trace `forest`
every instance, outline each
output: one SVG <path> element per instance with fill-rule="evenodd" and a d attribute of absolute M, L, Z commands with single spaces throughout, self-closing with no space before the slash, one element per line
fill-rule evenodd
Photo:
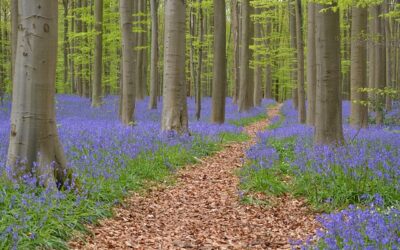
<path fill-rule="evenodd" d="M 400 249 L 400 0 L 54 0 L 0 0 L 0 249 Z"/>

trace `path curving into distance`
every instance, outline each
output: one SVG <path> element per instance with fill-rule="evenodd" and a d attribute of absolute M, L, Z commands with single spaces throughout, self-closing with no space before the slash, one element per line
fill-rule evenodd
<path fill-rule="evenodd" d="M 221 151 L 212 156 L 202 159 L 196 164 L 187 166 L 178 172 L 176 185 L 154 190 L 144 195 L 136 194 L 126 199 L 124 205 L 114 209 L 114 217 L 100 221 L 100 226 L 89 227 L 94 236 L 85 239 L 86 242 L 79 241 L 70 243 L 71 249 L 205 249 L 290 249 L 289 240 L 294 239 L 305 238 L 309 235 L 313 235 L 316 228 L 315 216 L 311 213 L 303 201 L 287 196 L 274 198 L 274 206 L 261 206 L 245 204 L 240 201 L 238 188 L 239 180 L 234 172 L 243 165 L 246 150 L 255 142 L 257 132 L 261 131 L 267 127 L 269 120 L 264 120 L 248 126 L 244 130 L 253 138 L 249 142 L 229 144 Z M 269 119 L 279 115 L 280 104 L 268 110 Z"/>

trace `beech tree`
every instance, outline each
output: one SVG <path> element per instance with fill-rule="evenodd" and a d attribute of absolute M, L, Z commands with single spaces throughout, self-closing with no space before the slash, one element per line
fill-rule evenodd
<path fill-rule="evenodd" d="M 19 17 L 16 52 L 13 99 L 11 117 L 11 129 L 7 163 L 12 169 L 12 178 L 18 178 L 25 174 L 34 173 L 39 177 L 39 184 L 50 187 L 56 187 L 57 183 L 62 183 L 64 178 L 64 171 L 66 167 L 66 159 L 58 135 L 55 118 L 55 84 L 58 34 L 58 1 L 30 0 L 19 0 L 18 13 Z"/>
<path fill-rule="evenodd" d="M 150 77 L 150 96 L 149 109 L 156 109 L 157 107 L 158 87 L 159 83 L 158 78 L 158 62 L 159 58 L 158 35 L 158 0 L 151 0 L 150 3 L 152 24 L 151 29 L 151 54 Z"/>
<path fill-rule="evenodd" d="M 342 117 L 341 86 L 340 85 L 340 19 L 339 12 L 333 9 L 338 6 L 335 2 L 331 4 L 317 5 L 316 12 L 316 53 L 317 75 L 316 103 L 315 132 L 315 142 L 318 144 L 332 144 L 343 142 Z"/>
<path fill-rule="evenodd" d="M 224 123 L 225 115 L 225 99 L 227 79 L 226 56 L 226 17 L 225 0 L 214 0 L 214 26 L 215 24 L 214 33 L 214 58 L 213 77 L 212 100 L 212 110 L 211 121 L 214 123 Z"/>
<path fill-rule="evenodd" d="M 250 70 L 250 24 L 250 5 L 249 0 L 244 0 L 241 4 L 241 12 L 242 16 L 241 25 L 241 37 L 240 60 L 240 77 L 239 100 L 238 104 L 239 108 L 239 111 L 242 112 L 249 110 L 253 104 L 252 98 L 253 94 L 253 91 L 251 87 Z M 249 88 L 251 92 L 249 95 Z"/>
<path fill-rule="evenodd" d="M 301 0 L 296 0 L 295 4 L 296 28 L 297 55 L 297 81 L 298 111 L 299 123 L 306 123 L 306 109 L 305 100 L 304 77 L 304 53 L 303 30 L 303 17 L 302 11 Z"/>
<path fill-rule="evenodd" d="M 92 106 L 97 107 L 101 105 L 102 99 L 101 94 L 102 96 L 102 78 L 103 56 L 103 34 L 102 36 L 103 28 L 103 0 L 95 0 L 95 29 L 96 33 L 95 44 L 95 50 L 93 82 L 92 87 L 93 87 L 92 92 Z"/>
<path fill-rule="evenodd" d="M 121 102 L 121 118 L 122 122 L 126 125 L 132 124 L 135 121 L 133 116 L 135 107 L 135 94 L 136 96 L 133 69 L 134 62 L 133 45 L 132 18 L 133 4 L 132 0 L 120 0 L 120 22 L 122 33 L 122 84 L 121 91 L 122 89 Z"/>
<path fill-rule="evenodd" d="M 165 24 L 164 47 L 164 77 L 162 121 L 162 131 L 175 131 L 179 133 L 188 133 L 188 119 L 186 95 L 185 70 L 185 47 L 186 5 L 184 1 L 180 0 L 165 0 Z"/>
<path fill-rule="evenodd" d="M 307 118 L 307 124 L 313 126 L 314 126 L 315 122 L 316 96 L 316 50 L 315 45 L 316 41 L 315 32 L 316 31 L 315 26 L 316 26 L 315 19 L 316 14 L 315 7 L 316 9 L 315 3 L 309 2 L 308 5 L 308 14 L 307 25 L 308 29 L 307 36 L 307 110 L 306 114 Z"/>
<path fill-rule="evenodd" d="M 367 88 L 367 50 L 366 41 L 367 27 L 368 11 L 366 7 L 352 7 L 352 25 L 351 36 L 352 38 L 351 45 L 351 111 L 350 124 L 355 127 L 363 127 L 364 128 L 368 126 L 368 108 L 366 104 L 368 100 L 368 97 L 366 92 L 361 91 L 362 88 Z"/>

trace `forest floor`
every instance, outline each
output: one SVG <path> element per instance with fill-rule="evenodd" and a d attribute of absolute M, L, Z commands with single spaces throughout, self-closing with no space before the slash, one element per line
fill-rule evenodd
<path fill-rule="evenodd" d="M 99 225 L 88 227 L 93 234 L 85 239 L 76 240 L 70 243 L 71 249 L 290 249 L 290 240 L 304 239 L 314 234 L 317 227 L 315 215 L 307 206 L 304 200 L 294 198 L 288 195 L 279 197 L 261 197 L 266 202 L 256 203 L 243 202 L 237 172 L 245 161 L 245 151 L 256 142 L 258 132 L 266 129 L 271 119 L 279 114 L 280 105 L 268 109 L 268 115 L 269 119 L 257 122 L 245 128 L 246 133 L 250 135 L 251 141 L 227 144 L 223 150 L 207 158 L 199 159 L 197 164 L 189 165 L 178 172 L 176 185 L 167 187 L 161 186 L 155 188 L 144 194 L 134 194 L 126 199 L 123 205 L 114 208 L 114 217 L 100 221 Z"/>

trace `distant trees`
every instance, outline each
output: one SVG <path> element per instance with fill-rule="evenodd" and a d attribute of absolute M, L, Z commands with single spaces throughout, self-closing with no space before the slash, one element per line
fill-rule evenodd
<path fill-rule="evenodd" d="M 17 46 L 13 81 L 14 85 L 11 118 L 11 129 L 7 163 L 12 169 L 12 178 L 19 178 L 26 174 L 35 173 L 36 177 L 40 177 L 38 184 L 56 188 L 64 179 L 64 171 L 66 167 L 66 159 L 58 135 L 55 118 L 55 86 L 58 32 L 58 1 L 49 1 L 45 4 L 39 0 L 19 0 L 18 13 L 21 19 L 18 23 Z"/>
<path fill-rule="evenodd" d="M 321 7 L 339 14 L 339 33 L 336 37 L 339 45 L 339 59 L 318 47 L 328 41 L 318 36 L 316 16 L 322 18 L 316 2 L 295 0 L 279 1 L 247 0 L 239 1 L 235 0 L 221 7 L 221 1 L 207 0 L 185 0 L 185 11 L 189 13 L 189 18 L 181 18 L 180 22 L 190 28 L 183 31 L 188 43 L 179 42 L 183 46 L 175 56 L 164 37 L 170 40 L 165 8 L 172 3 L 155 0 L 120 1 L 112 0 L 59 0 L 59 8 L 65 10 L 59 22 L 65 26 L 59 30 L 61 56 L 56 61 L 56 93 L 76 94 L 91 99 L 93 108 L 101 105 L 103 97 L 110 94 L 121 96 L 120 117 L 124 124 L 134 124 L 135 102 L 149 96 L 148 109 L 157 108 L 157 98 L 165 94 L 171 86 L 172 79 L 179 79 L 179 87 L 186 90 L 179 95 L 194 97 L 196 104 L 195 116 L 199 120 L 202 113 L 202 97 L 213 98 L 212 122 L 220 123 L 224 121 L 223 105 L 225 97 L 230 95 L 242 113 L 261 103 L 262 98 L 273 98 L 280 102 L 292 98 L 299 115 L 299 122 L 317 127 L 317 110 L 322 108 L 317 101 L 317 89 L 338 75 L 331 70 L 339 70 L 340 84 L 338 91 L 343 98 L 350 99 L 352 108 L 350 122 L 355 127 L 366 127 L 368 122 L 367 103 L 370 109 L 376 111 L 375 124 L 384 124 L 385 112 L 391 109 L 393 96 L 386 93 L 400 89 L 400 73 L 399 66 L 400 50 L 395 42 L 399 37 L 398 5 L 393 1 L 336 1 L 333 9 L 326 3 Z M 14 0 L 9 3 L 0 5 L 0 98 L 12 92 L 11 78 L 15 60 L 17 24 L 19 19 L 16 10 L 19 2 Z M 161 57 L 175 60 L 182 70 L 175 78 L 171 76 L 171 61 L 161 61 Z M 316 54 L 318 49 L 320 55 L 325 53 L 332 62 L 339 60 L 340 66 L 328 64 Z M 324 79 L 322 69 L 330 76 Z M 171 15 L 178 15 L 175 10 Z M 325 70 L 321 65 L 328 65 Z"/>

